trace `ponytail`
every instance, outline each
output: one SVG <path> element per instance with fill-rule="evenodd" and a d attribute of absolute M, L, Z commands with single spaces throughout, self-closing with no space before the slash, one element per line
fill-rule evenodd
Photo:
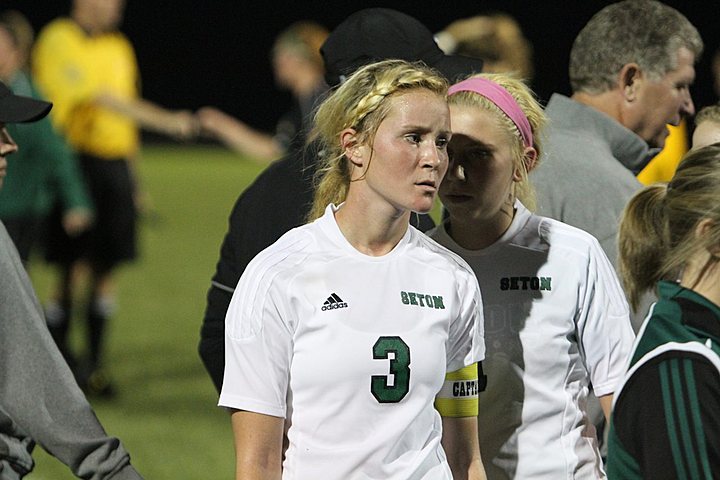
<path fill-rule="evenodd" d="M 653 289 L 662 276 L 663 266 L 668 250 L 666 238 L 666 219 L 664 206 L 667 190 L 667 185 L 658 183 L 644 188 L 633 197 L 625 207 L 620 223 L 618 241 L 620 275 L 626 290 L 631 307 L 636 310 L 639 305 L 641 296 L 645 291 Z"/>
<path fill-rule="evenodd" d="M 646 187 L 635 195 L 626 206 L 621 222 L 618 237 L 620 273 L 633 309 L 637 308 L 640 295 L 645 291 L 653 288 L 658 280 L 678 280 L 687 266 L 695 259 L 720 245 L 720 142 L 701 148 L 692 150 L 683 157 L 672 179 L 667 185 L 657 184 Z M 696 227 L 704 220 L 711 220 L 712 229 L 701 237 L 696 234 Z M 698 282 L 707 272 L 707 268 L 700 268 Z M 716 261 L 712 255 L 708 262 Z"/>

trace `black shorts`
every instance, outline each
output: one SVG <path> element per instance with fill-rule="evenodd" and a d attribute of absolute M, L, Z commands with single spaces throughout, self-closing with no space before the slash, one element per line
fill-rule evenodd
<path fill-rule="evenodd" d="M 69 237 L 61 226 L 62 210 L 59 205 L 55 207 L 48 220 L 45 253 L 46 260 L 51 263 L 68 264 L 79 259 L 85 259 L 104 268 L 110 268 L 124 261 L 129 261 L 137 258 L 137 212 L 134 199 L 135 187 L 130 171 L 128 163 L 125 159 L 103 159 L 88 155 L 79 155 L 80 165 L 95 208 L 95 218 L 93 226 L 86 232 L 76 237 Z"/>

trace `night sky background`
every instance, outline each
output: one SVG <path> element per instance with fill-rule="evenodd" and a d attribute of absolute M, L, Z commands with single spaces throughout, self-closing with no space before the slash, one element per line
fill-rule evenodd
<path fill-rule="evenodd" d="M 535 78 L 532 86 L 544 104 L 553 91 L 568 94 L 567 65 L 570 47 L 576 34 L 594 13 L 611 2 L 594 0 L 547 1 L 543 0 L 493 0 L 426 2 L 397 1 L 375 2 L 346 2 L 296 1 L 285 7 L 273 2 L 214 0 L 128 0 L 121 29 L 135 45 L 142 78 L 142 96 L 166 107 L 196 109 L 205 105 L 214 105 L 260 129 L 273 130 L 276 120 L 290 105 L 291 95 L 275 88 L 269 57 L 269 52 L 276 34 L 296 20 L 314 19 L 331 30 L 351 13 L 363 8 L 377 6 L 397 9 L 415 17 L 435 33 L 456 19 L 492 11 L 503 11 L 516 17 L 534 47 Z M 697 79 L 692 91 L 698 107 L 716 102 L 710 70 L 710 58 L 720 44 L 720 0 L 692 1 L 666 0 L 668 4 L 685 14 L 701 33 L 706 47 L 697 68 Z M 70 0 L 0 0 L 1 9 L 14 8 L 25 14 L 37 30 L 52 19 L 69 11 Z"/>

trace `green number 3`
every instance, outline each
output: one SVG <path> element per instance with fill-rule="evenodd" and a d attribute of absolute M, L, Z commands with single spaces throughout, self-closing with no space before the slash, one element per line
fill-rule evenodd
<path fill-rule="evenodd" d="M 388 359 L 390 351 L 394 354 L 394 358 L 390 359 L 389 370 L 389 374 L 393 376 L 393 385 L 388 385 L 389 376 L 385 375 L 373 375 L 371 379 L 371 393 L 379 403 L 396 403 L 402 400 L 409 390 L 410 372 L 410 350 L 407 344 L 398 336 L 385 336 L 378 338 L 373 347 L 373 359 Z"/>

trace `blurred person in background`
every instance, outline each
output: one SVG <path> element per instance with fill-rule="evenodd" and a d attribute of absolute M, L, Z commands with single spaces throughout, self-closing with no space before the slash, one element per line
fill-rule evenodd
<path fill-rule="evenodd" d="M 13 138 L 24 147 L 8 160 L 8 176 L 0 193 L 0 217 L 17 248 L 24 263 L 28 263 L 33 248 L 42 234 L 44 224 L 57 196 L 62 207 L 62 225 L 69 236 L 77 235 L 86 229 L 92 220 L 92 204 L 74 153 L 52 126 L 48 117 L 32 123 L 8 125 L 8 130 Z M 24 15 L 17 11 L 5 11 L 0 14 L 0 77 L 16 94 L 36 98 L 40 96 L 29 73 L 27 65 L 34 35 L 33 29 Z"/>
<path fill-rule="evenodd" d="M 460 19 L 451 23 L 435 35 L 439 47 L 447 54 L 458 54 L 483 59 L 484 64 L 483 71 L 490 73 L 512 73 L 525 81 L 528 85 L 532 84 L 534 74 L 533 53 L 533 46 L 525 36 L 518 21 L 509 14 L 502 12 L 494 12 Z"/>
<path fill-rule="evenodd" d="M 203 132 L 217 139 L 239 153 L 265 163 L 276 160 L 291 150 L 300 148 L 304 145 L 309 123 L 312 119 L 312 112 L 319 98 L 326 92 L 328 87 L 324 80 L 324 68 L 320 51 L 320 47 L 330 33 L 326 28 L 313 21 L 300 21 L 291 25 L 276 37 L 271 55 L 273 69 L 277 86 L 292 92 L 294 107 L 282 116 L 278 122 L 274 133 L 262 132 L 214 107 L 203 107 L 196 112 Z"/>
<path fill-rule="evenodd" d="M 720 142 L 720 104 L 716 104 L 709 106 L 703 107 L 695 117 L 694 121 L 695 127 L 692 138 L 692 149 L 702 148 L 713 143 Z"/>
<path fill-rule="evenodd" d="M 0 480 L 20 480 L 34 469 L 32 454 L 36 443 L 71 469 L 76 477 L 86 479 L 143 480 L 130 463 L 130 456 L 118 439 L 108 436 L 76 382 L 73 375 L 48 330 L 41 307 L 19 255 L 1 221 L 0 224 L 0 366 Z M 18 152 L 19 148 L 6 129 L 6 125 L 19 122 L 35 122 L 46 116 L 53 105 L 49 103 L 14 94 L 0 81 L 0 189 L 7 174 L 7 156 Z"/>
<path fill-rule="evenodd" d="M 69 16 L 55 19 L 40 31 L 32 53 L 32 72 L 42 94 L 57 105 L 50 117 L 54 125 L 77 153 L 95 208 L 95 222 L 89 231 L 75 237 L 69 237 L 55 217 L 51 218 L 45 255 L 47 261 L 58 264 L 59 270 L 54 297 L 45 308 L 48 325 L 69 363 L 74 366 L 79 382 L 88 393 L 109 396 L 115 392 L 103 364 L 107 322 L 114 312 L 116 303 L 115 274 L 118 266 L 137 257 L 136 236 L 137 215 L 142 193 L 134 165 L 140 152 L 140 128 L 150 129 L 179 139 L 193 138 L 198 132 L 198 123 L 191 112 L 168 110 L 142 98 L 139 91 L 139 71 L 131 42 L 118 29 L 125 7 L 125 0 L 73 0 Z M 87 357 L 77 361 L 68 344 L 68 328 L 76 299 L 87 303 L 78 314 L 86 319 Z M 80 295 L 75 289 L 86 283 L 89 291 Z"/>

